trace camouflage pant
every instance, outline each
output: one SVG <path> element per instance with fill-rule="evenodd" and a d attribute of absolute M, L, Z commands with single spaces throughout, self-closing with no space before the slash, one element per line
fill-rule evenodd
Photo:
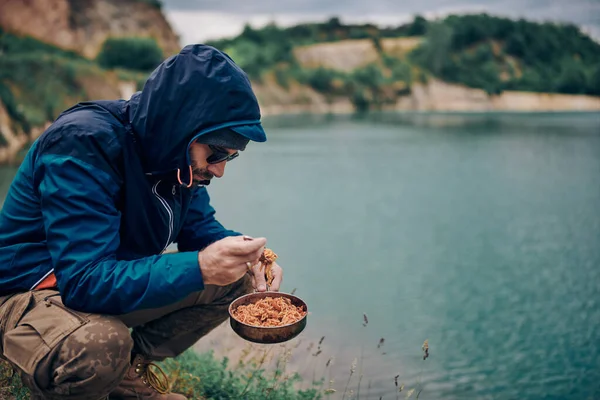
<path fill-rule="evenodd" d="M 129 368 L 132 353 L 141 354 L 152 360 L 160 360 L 178 355 L 229 317 L 227 310 L 231 301 L 251 290 L 250 278 L 246 276 L 238 282 L 222 287 L 207 285 L 203 291 L 195 293 L 177 303 L 158 309 L 144 310 L 121 316 L 109 316 L 74 311 L 63 305 L 59 293 L 53 290 L 33 291 L 0 298 L 0 355 L 20 372 L 22 380 L 36 398 L 49 399 L 65 399 L 98 400 L 108 395 L 120 382 Z"/>

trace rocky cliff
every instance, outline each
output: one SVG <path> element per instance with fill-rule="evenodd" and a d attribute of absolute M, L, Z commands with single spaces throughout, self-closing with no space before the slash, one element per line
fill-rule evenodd
<path fill-rule="evenodd" d="M 432 78 L 427 84 L 416 83 L 412 87 L 411 93 L 404 96 L 400 96 L 395 104 L 388 104 L 382 107 L 385 111 L 428 111 L 453 112 L 600 112 L 600 97 L 591 96 L 509 91 L 505 91 L 499 95 L 489 95 L 483 90 L 470 88 L 437 80 Z M 347 98 L 328 98 L 306 86 L 292 86 L 286 91 L 271 81 L 254 85 L 254 89 L 260 102 L 263 115 L 297 114 L 302 113 L 338 113 L 342 114 L 353 113 L 355 109 L 351 101 Z"/>
<path fill-rule="evenodd" d="M 107 37 L 136 36 L 148 36 L 154 38 L 167 56 L 179 51 L 180 45 L 177 37 L 159 8 L 151 3 L 138 0 L 0 0 L 0 25 L 4 30 L 18 34 L 31 36 L 41 41 L 55 45 L 65 49 L 73 50 L 89 58 L 95 58 L 102 44 Z"/>
<path fill-rule="evenodd" d="M 399 96 L 395 104 L 387 104 L 382 108 L 394 110 L 478 112 L 499 111 L 545 112 L 554 111 L 600 111 L 600 97 L 596 96 L 512 91 L 507 90 L 498 95 L 489 95 L 484 90 L 467 87 L 463 85 L 449 83 L 430 77 L 427 83 L 413 83 L 410 94 Z M 370 63 L 380 63 L 380 55 L 372 40 L 367 39 L 348 40 L 303 46 L 294 49 L 294 56 L 303 67 L 311 68 L 322 67 L 347 73 Z M 273 87 L 274 83 L 270 85 L 261 85 L 257 87 L 258 96 L 265 114 L 309 112 L 353 112 L 354 108 L 349 99 L 327 98 L 313 91 L 291 88 L 286 96 L 282 94 L 281 90 Z M 379 40 L 381 48 L 385 53 L 402 59 L 423 40 L 417 37 L 407 38 L 387 38 Z"/>
<path fill-rule="evenodd" d="M 505 91 L 499 95 L 488 95 L 484 90 L 469 88 L 461 85 L 451 84 L 432 78 L 427 84 L 413 84 L 411 95 L 400 98 L 394 108 L 398 110 L 482 112 L 497 111 L 541 112 L 562 111 L 600 111 L 600 97 L 593 96 L 511 91 Z"/>
<path fill-rule="evenodd" d="M 348 72 L 354 69 L 377 61 L 381 57 L 372 39 L 359 39 L 357 40 L 346 40 L 335 42 L 322 43 L 304 46 L 300 46 L 294 49 L 294 56 L 302 66 L 311 68 L 320 67 L 329 68 Z M 381 49 L 388 54 L 401 57 L 419 45 L 422 39 L 419 37 L 407 37 L 405 38 L 381 38 L 380 43 Z"/>

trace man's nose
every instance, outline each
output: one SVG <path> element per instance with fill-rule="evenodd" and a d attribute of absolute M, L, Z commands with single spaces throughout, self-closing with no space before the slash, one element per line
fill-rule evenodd
<path fill-rule="evenodd" d="M 224 175 L 225 167 L 226 165 L 226 161 L 225 161 L 215 164 L 209 164 L 208 168 L 207 168 L 210 173 L 212 173 L 215 177 L 220 178 Z"/>

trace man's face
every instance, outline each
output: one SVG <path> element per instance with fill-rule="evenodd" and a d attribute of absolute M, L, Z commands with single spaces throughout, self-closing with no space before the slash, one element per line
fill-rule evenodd
<path fill-rule="evenodd" d="M 195 185 L 206 184 L 214 177 L 220 178 L 224 175 L 225 167 L 227 162 L 226 160 L 216 163 L 210 163 L 206 160 L 216 152 L 207 145 L 195 142 L 190 147 L 190 155 L 193 173 L 193 181 Z M 221 153 L 222 152 L 231 155 L 238 152 L 235 150 L 222 147 L 215 148 Z"/>

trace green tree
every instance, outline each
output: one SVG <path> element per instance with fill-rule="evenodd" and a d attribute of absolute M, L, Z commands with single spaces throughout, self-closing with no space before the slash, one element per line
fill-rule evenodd
<path fill-rule="evenodd" d="M 356 69 L 352 74 L 352 78 L 354 82 L 372 89 L 376 89 L 383 85 L 385 81 L 381 68 L 375 64 L 370 64 L 364 67 Z"/>
<path fill-rule="evenodd" d="M 154 39 L 150 38 L 128 37 L 123 38 L 109 38 L 104 42 L 101 50 L 97 57 L 99 64 L 106 68 L 122 68 L 147 72 L 152 70 L 162 62 L 163 58 L 163 52 Z"/>
<path fill-rule="evenodd" d="M 562 72 L 559 76 L 556 82 L 556 91 L 560 93 L 577 94 L 585 93 L 587 89 L 587 77 L 582 67 L 574 61 L 569 60 L 564 62 L 564 68 Z"/>
<path fill-rule="evenodd" d="M 314 69 L 310 70 L 306 70 L 301 80 L 313 88 L 317 91 L 324 93 L 331 93 L 334 89 L 334 80 L 338 75 L 335 71 L 321 67 Z"/>
<path fill-rule="evenodd" d="M 588 94 L 600 96 L 600 65 L 597 65 L 592 71 L 589 78 L 588 89 Z"/>
<path fill-rule="evenodd" d="M 422 36 L 422 35 L 426 34 L 428 26 L 428 21 L 423 17 L 419 15 L 417 15 L 409 26 L 407 30 L 408 37 L 409 36 Z"/>
<path fill-rule="evenodd" d="M 437 22 L 429 24 L 425 40 L 425 44 L 421 47 L 419 57 L 420 64 L 424 66 L 432 72 L 437 75 L 441 73 L 450 56 L 453 34 L 452 28 L 448 25 L 442 22 Z"/>

